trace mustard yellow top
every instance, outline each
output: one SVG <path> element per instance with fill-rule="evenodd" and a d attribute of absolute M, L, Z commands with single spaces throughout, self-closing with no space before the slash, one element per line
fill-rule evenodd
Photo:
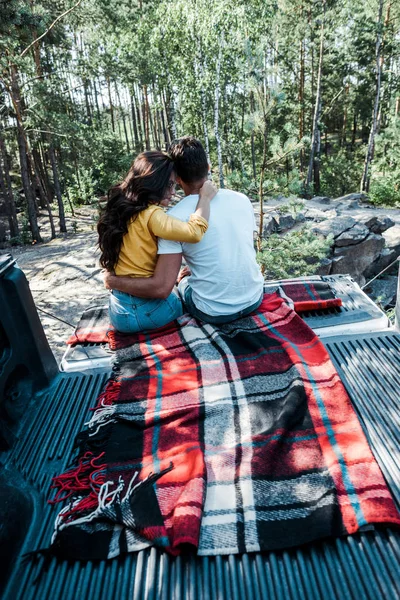
<path fill-rule="evenodd" d="M 151 277 L 154 272 L 157 260 L 157 237 L 169 240 L 193 243 L 199 242 L 208 228 L 208 222 L 203 218 L 194 214 L 191 215 L 187 223 L 166 214 L 160 206 L 154 205 L 140 212 L 135 219 L 130 222 L 127 234 L 124 235 L 118 261 L 115 270 L 116 275 L 127 275 L 133 277 Z"/>

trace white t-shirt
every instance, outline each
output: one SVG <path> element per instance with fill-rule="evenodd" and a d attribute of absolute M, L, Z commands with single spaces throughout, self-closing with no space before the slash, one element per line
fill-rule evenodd
<path fill-rule="evenodd" d="M 263 289 L 263 277 L 255 258 L 254 233 L 256 226 L 253 208 L 248 198 L 240 193 L 225 189 L 219 191 L 211 202 L 209 227 L 200 243 L 183 243 L 158 239 L 158 254 L 167 254 L 182 253 L 192 273 L 189 280 L 193 291 L 192 298 L 197 308 L 203 312 L 212 316 L 233 314 L 254 304 L 261 296 Z M 194 212 L 198 201 L 198 195 L 189 195 L 170 210 L 169 214 L 184 221 Z"/>

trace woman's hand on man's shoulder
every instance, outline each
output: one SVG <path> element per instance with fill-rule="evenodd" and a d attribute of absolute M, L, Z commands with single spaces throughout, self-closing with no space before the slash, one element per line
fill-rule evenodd
<path fill-rule="evenodd" d="M 212 181 L 207 180 L 200 189 L 199 192 L 200 198 L 203 200 L 207 200 L 211 201 L 214 198 L 218 191 L 218 189 L 214 184 Z"/>

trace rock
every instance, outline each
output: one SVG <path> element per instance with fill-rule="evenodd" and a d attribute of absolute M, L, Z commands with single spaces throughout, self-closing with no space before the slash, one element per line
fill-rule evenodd
<path fill-rule="evenodd" d="M 342 203 L 360 202 L 368 200 L 368 196 L 366 194 L 362 193 L 351 193 L 344 196 L 334 199 L 334 202 L 344 202 Z"/>
<path fill-rule="evenodd" d="M 370 284 L 365 290 L 372 299 L 379 304 L 384 309 L 392 308 L 396 304 L 397 290 L 397 276 L 388 276 L 388 277 L 377 279 Z"/>
<path fill-rule="evenodd" d="M 351 217 L 342 216 L 334 219 L 326 219 L 318 224 L 311 229 L 316 233 L 317 233 L 326 237 L 331 233 L 335 239 L 336 238 L 346 231 L 352 228 L 356 223 L 355 219 Z"/>
<path fill-rule="evenodd" d="M 384 247 L 381 253 L 373 263 L 368 267 L 364 273 L 367 280 L 369 280 L 391 264 L 395 260 L 397 256 L 396 251 L 390 248 Z M 393 265 L 393 268 L 396 268 L 396 265 Z"/>
<path fill-rule="evenodd" d="M 295 219 L 296 223 L 302 223 L 306 221 L 306 218 L 303 212 L 300 212 L 296 214 Z"/>
<path fill-rule="evenodd" d="M 331 202 L 331 198 L 324 196 L 316 196 L 312 198 L 312 202 L 313 202 L 321 204 L 330 204 Z"/>
<path fill-rule="evenodd" d="M 400 254 L 400 225 L 395 225 L 391 227 L 382 234 L 386 244 L 386 247 L 395 251 L 398 257 Z"/>
<path fill-rule="evenodd" d="M 328 258 L 323 258 L 320 263 L 316 271 L 316 274 L 319 275 L 323 276 L 325 275 L 329 275 L 331 271 L 331 267 L 333 262 L 333 260 Z"/>
<path fill-rule="evenodd" d="M 372 232 L 378 234 L 382 233 L 391 227 L 395 225 L 395 223 L 390 217 L 379 215 L 372 215 L 369 213 L 363 213 L 354 216 L 358 222 L 364 225 Z"/>
<path fill-rule="evenodd" d="M 288 230 L 292 228 L 295 224 L 295 220 L 292 215 L 288 214 L 283 214 L 285 215 L 279 215 L 277 218 L 278 227 L 281 232 L 287 231 Z"/>
<path fill-rule="evenodd" d="M 333 261 L 331 274 L 350 274 L 359 284 L 364 278 L 364 273 L 368 268 L 377 258 L 380 255 L 385 243 L 382 236 L 370 233 L 366 239 L 357 244 L 343 247 L 335 248 L 334 253 L 334 258 L 342 258 L 342 261 Z"/>
<path fill-rule="evenodd" d="M 278 224 L 274 216 L 270 215 L 266 214 L 268 215 L 264 215 L 263 220 L 263 234 L 262 232 L 263 237 L 266 237 L 275 232 L 276 232 L 278 228 Z"/>
<path fill-rule="evenodd" d="M 349 229 L 345 231 L 335 238 L 335 246 L 339 247 L 343 246 L 347 246 L 357 244 L 364 240 L 369 234 L 369 229 L 365 226 L 356 222 L 355 225 Z"/>
<path fill-rule="evenodd" d="M 316 209 L 314 208 L 310 208 L 306 207 L 304 211 L 305 216 L 307 220 L 312 220 L 318 222 L 320 222 L 329 218 L 334 218 L 336 215 L 336 211 L 330 211 L 330 209 L 328 214 L 323 210 Z M 327 209 L 325 210 L 328 210 L 328 206 Z"/>

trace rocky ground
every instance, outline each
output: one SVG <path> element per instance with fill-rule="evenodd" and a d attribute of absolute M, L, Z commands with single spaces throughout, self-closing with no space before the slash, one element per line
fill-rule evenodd
<path fill-rule="evenodd" d="M 48 339 L 59 363 L 66 348 L 65 342 L 77 324 L 83 311 L 91 305 L 107 304 L 107 293 L 103 286 L 98 257 L 95 210 L 86 207 L 78 210 L 74 219 L 69 218 L 67 223 L 68 233 L 40 245 L 16 247 L 0 251 L 2 253 L 11 252 L 26 275 Z M 332 258 L 325 272 L 337 272 L 351 271 L 349 257 L 359 256 L 357 264 L 364 269 L 360 276 L 353 272 L 353 276 L 363 284 L 370 265 L 375 262 L 375 267 L 383 268 L 394 258 L 400 254 L 400 210 L 376 209 L 365 203 L 348 199 L 331 200 L 322 198 L 307 202 L 295 219 L 286 213 L 280 214 L 279 209 L 289 202 L 283 198 L 266 203 L 264 209 L 265 234 L 277 229 L 281 231 L 292 229 L 308 221 L 323 234 L 334 233 L 335 245 Z M 397 274 L 394 270 L 365 289 L 374 299 L 381 298 L 382 304 L 388 306 L 395 301 Z M 40 220 L 43 239 L 50 239 L 45 217 Z M 258 205 L 254 202 L 254 210 L 258 213 Z"/>

